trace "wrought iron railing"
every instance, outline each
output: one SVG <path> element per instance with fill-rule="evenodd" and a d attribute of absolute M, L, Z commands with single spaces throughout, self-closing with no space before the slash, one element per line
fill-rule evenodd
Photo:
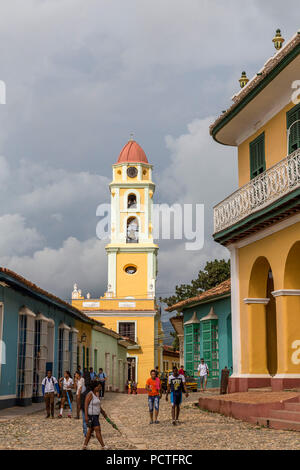
<path fill-rule="evenodd" d="M 293 153 L 250 181 L 227 198 L 214 207 L 214 233 L 217 233 L 235 224 L 250 215 L 268 206 L 272 203 L 300 187 L 300 148 Z"/>

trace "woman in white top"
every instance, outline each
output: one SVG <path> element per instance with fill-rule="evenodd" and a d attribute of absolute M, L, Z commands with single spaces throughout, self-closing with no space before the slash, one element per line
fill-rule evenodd
<path fill-rule="evenodd" d="M 92 432 L 95 431 L 96 436 L 103 450 L 107 448 L 104 444 L 102 437 L 99 419 L 100 413 L 106 418 L 108 417 L 105 412 L 101 407 L 101 402 L 99 396 L 101 385 L 98 381 L 92 381 L 90 385 L 90 391 L 87 395 L 85 401 L 85 420 L 87 424 L 88 428 L 87 434 L 84 443 L 83 450 L 88 449 L 87 448 Z"/>
<path fill-rule="evenodd" d="M 62 390 L 61 406 L 60 411 L 58 418 L 62 418 L 65 401 L 67 400 L 70 408 L 68 415 L 69 418 L 72 418 L 72 408 L 71 404 L 73 400 L 73 396 L 72 389 L 74 385 L 74 384 L 73 380 L 69 371 L 64 372 L 64 377 L 60 378 L 59 383 Z"/>

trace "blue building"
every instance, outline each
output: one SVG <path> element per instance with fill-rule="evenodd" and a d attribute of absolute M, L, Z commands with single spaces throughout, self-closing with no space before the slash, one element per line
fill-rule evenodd
<path fill-rule="evenodd" d="M 16 405 L 29 405 L 42 399 L 41 382 L 46 373 L 50 368 L 56 377 L 61 377 L 66 369 L 74 373 L 78 364 L 78 344 L 82 341 L 75 326 L 83 324 L 87 329 L 91 329 L 96 322 L 90 319 L 78 310 L 62 300 L 45 291 L 8 269 L 0 268 L 0 409 Z"/>
<path fill-rule="evenodd" d="M 212 388 L 220 386 L 221 372 L 226 366 L 232 372 L 232 336 L 231 313 L 231 294 L 230 279 L 215 287 L 193 298 L 187 299 L 172 306 L 166 309 L 169 312 L 176 311 L 182 320 L 184 336 L 182 343 L 184 346 L 184 366 L 188 375 L 198 377 L 198 368 L 201 358 L 204 358 L 209 368 L 210 372 L 207 387 Z M 172 324 L 177 323 L 172 320 Z"/>

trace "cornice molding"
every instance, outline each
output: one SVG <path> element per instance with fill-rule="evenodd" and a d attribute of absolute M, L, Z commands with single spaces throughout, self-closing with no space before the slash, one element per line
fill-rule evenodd
<path fill-rule="evenodd" d="M 292 289 L 281 289 L 283 290 L 279 290 L 272 292 L 272 294 L 276 299 L 276 297 L 293 296 L 300 296 L 300 290 Z"/>
<path fill-rule="evenodd" d="M 243 300 L 246 305 L 259 304 L 267 305 L 270 301 L 270 299 L 268 298 L 247 298 Z"/>

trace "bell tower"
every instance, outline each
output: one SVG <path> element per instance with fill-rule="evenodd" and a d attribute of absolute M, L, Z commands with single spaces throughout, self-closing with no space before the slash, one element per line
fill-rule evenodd
<path fill-rule="evenodd" d="M 154 308 L 156 278 L 157 274 L 157 255 L 158 247 L 153 241 L 153 229 L 152 225 L 153 209 L 153 197 L 155 189 L 155 185 L 152 180 L 152 167 L 149 163 L 144 150 L 133 140 L 129 140 L 122 150 L 117 161 L 113 166 L 113 179 L 110 185 L 111 199 L 111 241 L 106 247 L 108 258 L 108 286 L 105 298 L 111 298 L 133 300 L 137 301 L 152 300 Z"/>
<path fill-rule="evenodd" d="M 161 321 L 161 313 L 156 303 L 157 252 L 158 248 L 153 239 L 153 197 L 155 189 L 155 185 L 152 180 L 152 167 L 149 163 L 144 151 L 132 138 L 123 148 L 116 163 L 112 165 L 113 175 L 110 185 L 111 201 L 111 237 L 110 242 L 106 247 L 108 262 L 108 287 L 103 297 L 92 299 L 88 296 L 86 300 L 76 286 L 72 295 L 72 304 L 95 320 L 100 321 L 105 328 L 117 332 L 127 343 L 127 358 L 128 368 L 126 372 L 126 380 L 135 381 L 138 385 L 139 393 L 145 393 L 145 384 L 151 370 L 157 365 L 162 371 L 163 363 L 163 333 Z M 115 355 L 110 358 L 107 354 L 106 370 L 113 390 L 116 379 L 117 368 Z"/>

